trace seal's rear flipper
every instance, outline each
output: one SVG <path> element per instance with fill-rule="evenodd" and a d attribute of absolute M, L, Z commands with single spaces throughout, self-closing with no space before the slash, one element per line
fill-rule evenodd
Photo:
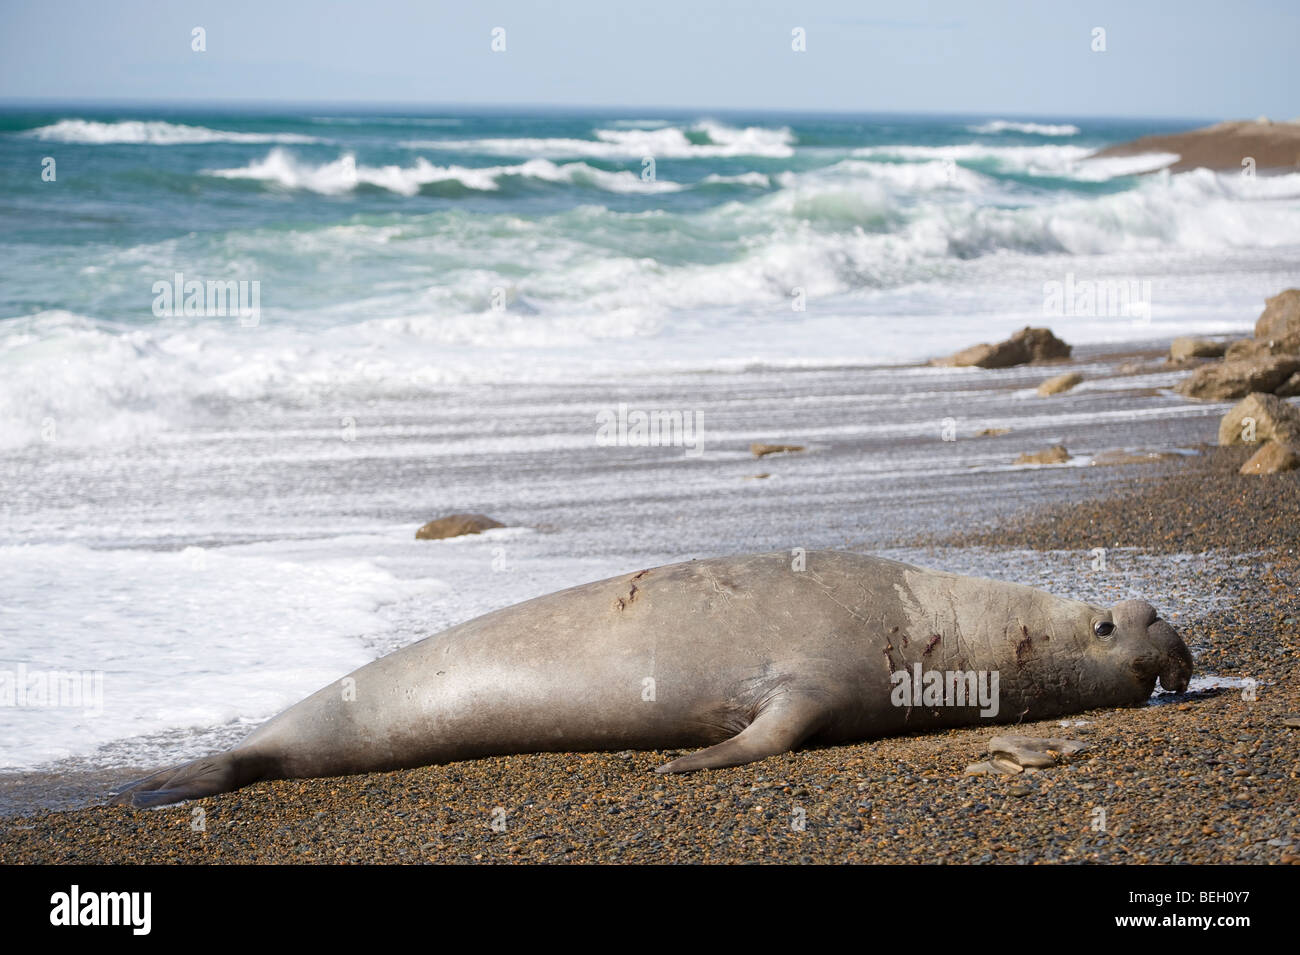
<path fill-rule="evenodd" d="M 149 808 L 235 790 L 261 777 L 258 761 L 244 754 L 229 752 L 203 758 L 158 772 L 129 784 L 111 795 L 109 804 L 139 808 Z"/>
<path fill-rule="evenodd" d="M 737 735 L 720 743 L 656 767 L 656 773 L 678 773 L 742 765 L 791 750 L 815 731 L 826 715 L 824 703 L 804 697 L 782 696 L 774 700 L 762 709 L 752 723 Z"/>

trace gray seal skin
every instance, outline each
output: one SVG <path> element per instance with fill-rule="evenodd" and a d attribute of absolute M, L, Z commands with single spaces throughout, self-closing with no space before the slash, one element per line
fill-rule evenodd
<path fill-rule="evenodd" d="M 837 744 L 943 727 L 1040 719 L 1101 707 L 1143 704 L 1158 678 L 1165 689 L 1184 691 L 1193 668 L 1190 653 L 1175 630 L 1144 601 L 1125 601 L 1108 610 L 1024 586 L 925 570 L 891 560 L 831 551 L 811 551 L 794 561 L 784 552 L 677 563 L 578 586 L 489 613 L 394 652 L 329 685 L 272 719 L 232 750 L 157 773 L 116 793 L 113 803 L 145 807 L 229 791 L 259 780 L 357 774 L 525 752 L 704 748 L 657 767 L 661 773 L 742 765 L 807 744 Z M 893 673 L 927 671 L 995 671 L 999 676 L 997 715 L 981 718 L 979 706 L 895 705 Z"/>

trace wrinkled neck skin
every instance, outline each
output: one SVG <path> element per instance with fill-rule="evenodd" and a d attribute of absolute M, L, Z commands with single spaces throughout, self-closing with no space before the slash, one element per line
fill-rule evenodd
<path fill-rule="evenodd" d="M 925 669 L 965 671 L 997 671 L 999 682 L 999 722 L 1051 717 L 1098 707 L 1136 705 L 1148 699 L 1156 677 L 1143 678 L 1134 671 L 1131 658 L 1121 647 L 1092 636 L 1092 621 L 1106 610 L 1082 602 L 1058 597 L 1025 586 L 938 573 L 905 572 L 903 584 L 897 588 L 909 621 L 909 650 L 909 662 L 920 661 Z"/>

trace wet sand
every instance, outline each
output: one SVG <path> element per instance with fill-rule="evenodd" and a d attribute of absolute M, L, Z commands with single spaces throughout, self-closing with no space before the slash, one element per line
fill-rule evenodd
<path fill-rule="evenodd" d="M 906 547 L 934 565 L 996 566 L 997 555 L 1025 548 L 1070 553 L 1082 564 L 1096 546 L 1155 557 L 1205 553 L 1225 557 L 1197 580 L 1202 591 L 1177 624 L 1196 657 L 1197 673 L 1259 680 L 1254 702 L 1234 688 L 1190 692 L 1148 707 L 1079 714 L 1085 725 L 1025 724 L 1019 732 L 1080 738 L 1091 747 L 1063 766 L 1017 777 L 967 777 L 961 773 L 1005 727 L 982 727 L 787 754 L 744 767 L 670 778 L 648 772 L 671 753 L 537 754 L 349 778 L 260 783 L 230 794 L 148 812 L 100 807 L 29 813 L 0 820 L 1 862 L 833 862 L 1292 862 L 1300 860 L 1296 732 L 1282 720 L 1300 712 L 1296 673 L 1300 650 L 1300 473 L 1251 479 L 1234 472 L 1249 450 L 1210 448 L 1221 405 L 1190 403 L 1164 394 L 1168 372 L 1150 378 L 1114 375 L 1114 389 L 1023 409 L 1011 435 L 975 439 L 972 429 L 1001 420 L 964 397 L 931 396 L 920 414 L 927 436 L 870 452 L 871 436 L 824 443 L 835 451 L 724 466 L 734 471 L 777 472 L 785 482 L 749 481 L 742 486 L 814 485 L 813 504 L 769 528 L 730 513 L 728 541 L 751 535 L 764 544 L 801 517 L 823 519 L 809 543 L 872 550 Z M 1124 467 L 1007 469 L 998 463 L 1057 434 L 1076 452 L 1118 447 L 1195 447 L 1201 453 Z M 859 463 L 886 453 L 929 481 L 914 477 L 912 490 L 862 479 Z M 983 376 L 1015 392 L 1063 369 L 1055 366 Z M 962 407 L 960 441 L 944 444 L 927 434 L 934 419 Z M 1115 372 L 1126 356 L 1091 353 L 1070 366 Z M 1032 427 L 1033 412 L 1079 412 Z M 773 428 L 772 438 L 801 438 L 798 428 Z M 775 499 L 757 508 L 763 517 L 780 509 Z M 27 774 L 20 785 L 40 786 L 40 774 Z M 825 526 L 830 510 L 841 514 L 837 527 Z M 956 455 L 961 467 L 937 467 Z"/>

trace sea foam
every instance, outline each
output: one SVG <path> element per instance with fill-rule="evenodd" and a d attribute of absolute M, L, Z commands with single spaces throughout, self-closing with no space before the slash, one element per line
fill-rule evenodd
<path fill-rule="evenodd" d="M 593 139 L 554 137 L 495 138 L 427 140 L 406 141 L 407 148 L 463 151 L 509 156 L 585 157 L 619 159 L 650 157 L 661 159 L 717 158 L 750 156 L 774 158 L 787 158 L 793 155 L 795 138 L 788 128 L 747 127 L 738 128 L 711 121 L 702 121 L 690 127 L 634 128 L 595 129 Z"/>
<path fill-rule="evenodd" d="M 304 144 L 321 142 L 317 137 L 291 133 L 254 133 L 230 131 L 158 121 L 140 121 L 134 120 L 111 122 L 65 119 L 53 124 L 26 131 L 25 135 L 46 141 L 94 145 L 115 144 L 170 145 L 190 145 L 214 143 L 239 143 L 254 144 L 265 143 Z"/>
<path fill-rule="evenodd" d="M 969 131 L 981 134 L 994 134 L 1006 132 L 1017 132 L 1027 134 L 1056 137 L 1074 136 L 1081 132 L 1080 127 L 1072 124 L 1043 124 L 1031 122 L 1004 120 L 999 119 L 980 124 L 966 127 Z"/>
<path fill-rule="evenodd" d="M 613 192 L 630 193 L 659 193 L 679 191 L 684 186 L 667 180 L 643 178 L 630 170 L 607 171 L 578 162 L 559 165 L 547 159 L 534 159 L 517 165 L 484 167 L 436 166 L 421 156 L 410 166 L 389 165 L 378 167 L 359 164 L 353 155 L 345 154 L 330 162 L 316 165 L 301 161 L 286 150 L 277 147 L 261 160 L 255 160 L 243 167 L 209 170 L 205 174 L 219 178 L 263 181 L 292 189 L 304 189 L 327 195 L 342 194 L 366 185 L 408 196 L 416 195 L 423 186 L 438 183 L 455 183 L 468 190 L 489 192 L 499 190 L 503 179 L 510 177 L 555 183 L 565 183 Z"/>
<path fill-rule="evenodd" d="M 52 671 L 102 674 L 102 706 L 0 705 L 0 767 L 28 766 L 55 759 L 88 754 L 104 742 L 163 731 L 265 718 L 373 658 L 361 638 L 385 631 L 389 625 L 377 611 L 386 604 L 437 589 L 436 581 L 402 581 L 364 559 L 289 560 L 193 547 L 179 552 L 96 550 L 74 544 L 0 546 L 0 573 L 7 585 L 0 625 L 3 647 L 0 669 L 32 676 Z"/>

